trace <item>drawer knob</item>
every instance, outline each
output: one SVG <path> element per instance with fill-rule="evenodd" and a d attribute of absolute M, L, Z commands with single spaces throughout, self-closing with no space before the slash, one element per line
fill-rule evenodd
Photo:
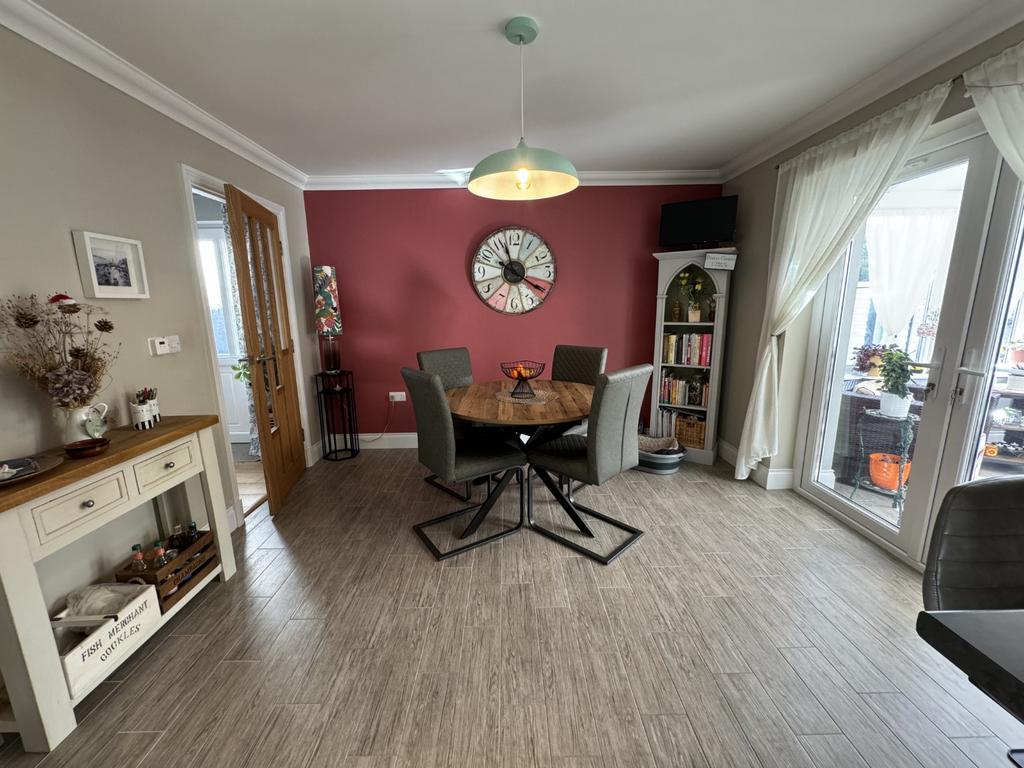
<path fill-rule="evenodd" d="M 170 462 L 165 463 L 164 468 L 169 470 L 174 468 L 175 466 L 175 462 L 173 461 L 168 461 Z"/>
<path fill-rule="evenodd" d="M 88 499 L 82 502 L 82 507 L 89 509 L 95 507 L 95 501 L 92 499 Z"/>

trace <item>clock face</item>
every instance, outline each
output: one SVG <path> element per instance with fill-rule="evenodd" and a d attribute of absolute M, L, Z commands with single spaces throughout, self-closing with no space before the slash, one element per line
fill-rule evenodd
<path fill-rule="evenodd" d="M 493 310 L 512 315 L 523 314 L 538 308 L 550 294 L 555 284 L 555 263 L 553 254 L 543 239 L 536 233 L 521 227 L 511 226 L 502 228 L 485 238 L 476 250 L 470 267 L 473 286 L 480 299 Z"/>

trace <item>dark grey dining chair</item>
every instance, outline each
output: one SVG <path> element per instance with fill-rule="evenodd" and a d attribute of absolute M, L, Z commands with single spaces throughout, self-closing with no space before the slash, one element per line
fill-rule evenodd
<path fill-rule="evenodd" d="M 555 482 L 550 473 L 558 474 L 589 485 L 600 485 L 639 464 L 637 425 L 647 386 L 653 372 L 653 366 L 646 364 L 600 375 L 596 382 L 587 435 L 564 435 L 550 441 L 527 447 L 527 456 L 533 469 L 580 532 L 586 536 L 593 537 L 593 531 L 581 515 L 598 519 L 630 535 L 607 555 L 599 554 L 532 521 L 532 496 L 528 502 L 531 526 L 538 532 L 604 564 L 609 564 L 642 536 L 641 530 L 585 506 L 568 497 Z"/>
<path fill-rule="evenodd" d="M 421 371 L 439 376 L 444 390 L 467 386 L 473 383 L 471 360 L 468 348 L 463 347 L 431 350 L 417 352 L 417 361 Z M 464 486 L 464 492 L 460 492 L 440 482 L 436 473 L 423 478 L 425 482 L 461 501 L 469 501 L 472 496 L 472 483 L 466 482 Z M 461 434 L 469 429 L 469 425 L 456 424 L 456 434 Z"/>
<path fill-rule="evenodd" d="M 551 376 L 552 380 L 574 382 L 592 386 L 596 385 L 598 376 L 604 373 L 607 360 L 607 348 L 598 347 L 567 345 L 557 345 L 554 350 L 552 361 Z"/>
<path fill-rule="evenodd" d="M 603 347 L 568 345 L 556 345 L 552 360 L 551 379 L 557 381 L 575 382 L 591 386 L 596 386 L 598 377 L 605 372 L 608 350 Z M 587 435 L 588 422 L 585 418 L 581 423 L 567 429 L 564 434 Z M 574 490 L 579 490 L 584 484 L 578 484 L 576 488 L 564 478 L 560 477 L 560 482 L 571 499 Z"/>
<path fill-rule="evenodd" d="M 438 375 L 445 390 L 468 386 L 473 383 L 473 379 L 470 354 L 467 347 L 438 349 L 417 352 L 417 362 L 421 371 Z"/>
<path fill-rule="evenodd" d="M 498 480 L 483 502 L 425 521 L 412 527 L 437 560 L 446 559 L 516 532 L 524 525 L 526 500 L 523 490 L 523 468 L 527 460 L 520 445 L 506 441 L 499 432 L 491 430 L 474 430 L 472 435 L 457 439 L 451 413 L 440 376 L 404 367 L 401 372 L 412 401 L 416 422 L 419 460 L 443 482 L 454 484 L 499 474 Z M 428 536 L 425 529 L 471 512 L 476 513 L 458 538 L 465 539 L 473 535 L 484 521 L 513 478 L 519 480 L 519 521 L 517 525 L 443 553 Z"/>
<path fill-rule="evenodd" d="M 976 481 L 954 487 L 944 497 L 937 516 L 927 557 L 923 583 L 923 600 L 926 610 L 997 610 L 1024 609 L 1024 477 L 1001 477 Z"/>

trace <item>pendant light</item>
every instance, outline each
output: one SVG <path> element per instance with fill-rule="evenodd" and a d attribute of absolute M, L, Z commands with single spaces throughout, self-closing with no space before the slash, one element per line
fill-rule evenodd
<path fill-rule="evenodd" d="M 579 185 L 577 170 L 567 158 L 551 150 L 529 147 L 525 140 L 524 96 L 524 47 L 536 39 L 539 29 L 537 22 L 530 17 L 515 17 L 505 25 L 505 36 L 509 42 L 519 46 L 521 85 L 520 94 L 521 134 L 518 144 L 514 149 L 503 150 L 487 156 L 475 166 L 469 178 L 468 188 L 471 193 L 486 198 L 501 200 L 534 200 L 557 196 L 570 192 Z"/>

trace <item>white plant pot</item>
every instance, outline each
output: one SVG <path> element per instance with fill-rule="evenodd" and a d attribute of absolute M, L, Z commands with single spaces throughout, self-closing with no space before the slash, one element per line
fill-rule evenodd
<path fill-rule="evenodd" d="M 688 310 L 688 321 L 691 323 L 697 323 L 701 322 L 701 311 L 699 308 L 695 310 L 693 309 Z"/>
<path fill-rule="evenodd" d="M 880 410 L 882 414 L 887 417 L 899 419 L 904 419 L 908 416 L 911 405 L 913 401 L 913 395 L 909 394 L 903 397 L 884 391 L 880 393 Z"/>

